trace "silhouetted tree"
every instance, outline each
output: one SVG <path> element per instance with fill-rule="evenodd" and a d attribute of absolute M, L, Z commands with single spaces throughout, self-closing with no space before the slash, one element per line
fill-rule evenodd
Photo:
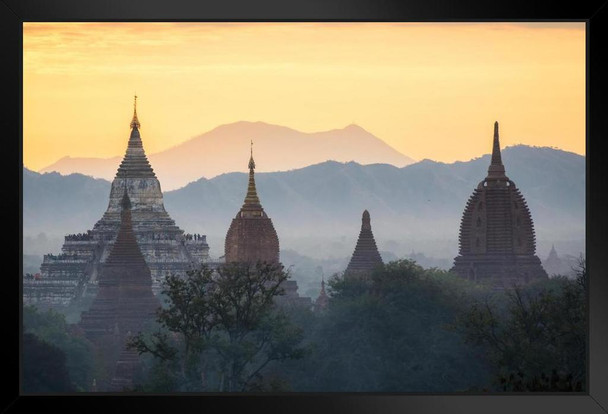
<path fill-rule="evenodd" d="M 498 389 L 506 391 L 581 391 L 585 390 L 587 318 L 586 298 L 587 276 L 585 262 L 581 260 L 577 273 L 577 278 L 573 281 L 561 277 L 547 282 L 543 285 L 532 285 L 507 292 L 508 304 L 505 312 L 490 302 L 473 304 L 460 318 L 455 327 L 465 334 L 467 341 L 472 344 L 482 345 L 486 348 L 488 357 L 495 367 L 495 385 Z"/>
<path fill-rule="evenodd" d="M 189 272 L 186 278 L 167 277 L 164 293 L 167 298 L 167 308 L 159 311 L 158 321 L 164 330 L 156 333 L 151 338 L 140 335 L 133 339 L 130 346 L 135 348 L 141 353 L 149 353 L 165 363 L 165 372 L 169 371 L 170 361 L 179 361 L 182 390 L 196 390 L 245 391 L 252 382 L 259 384 L 264 369 L 270 362 L 303 357 L 304 353 L 298 345 L 302 338 L 302 332 L 290 323 L 289 319 L 274 303 L 274 298 L 282 293 L 281 283 L 289 277 L 280 265 L 258 263 L 254 265 L 227 264 L 214 270 L 204 267 L 196 271 Z"/>
<path fill-rule="evenodd" d="M 39 339 L 36 335 L 29 333 L 24 333 L 22 345 L 23 355 L 23 391 L 27 393 L 41 393 L 64 392 L 75 391 L 73 390 L 66 364 L 66 356 L 64 352 L 55 346 Z"/>
<path fill-rule="evenodd" d="M 474 289 L 473 285 L 446 272 L 435 269 L 424 269 L 411 260 L 400 260 L 385 264 L 366 277 L 343 277 L 336 275 L 329 280 L 330 301 L 326 313 L 314 315 L 315 321 L 303 321 L 307 327 L 307 341 L 312 344 L 312 354 L 309 359 L 289 363 L 289 376 L 296 390 L 344 392 L 450 392 L 466 390 L 487 380 L 487 367 L 477 359 L 475 347 L 464 345 L 460 334 L 446 328 L 465 304 L 469 289 Z"/>
<path fill-rule="evenodd" d="M 92 347 L 89 341 L 82 335 L 78 333 L 76 326 L 67 324 L 64 314 L 51 310 L 41 312 L 35 307 L 27 304 L 23 309 L 23 326 L 24 332 L 33 334 L 43 341 L 60 349 L 65 355 L 66 359 L 65 363 L 69 373 L 70 378 L 73 382 L 72 387 L 76 391 L 88 391 L 93 379 L 94 366 L 93 359 Z"/>

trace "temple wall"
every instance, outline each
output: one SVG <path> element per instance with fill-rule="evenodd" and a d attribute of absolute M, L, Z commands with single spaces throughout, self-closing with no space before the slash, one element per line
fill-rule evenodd
<path fill-rule="evenodd" d="M 132 205 L 132 213 L 143 210 L 148 211 L 161 212 L 165 212 L 163 201 L 163 197 L 159 181 L 155 178 L 122 178 L 116 177 L 112 183 L 109 204 L 107 212 L 120 214 L 121 208 L 120 203 L 126 186 Z"/>
<path fill-rule="evenodd" d="M 100 265 L 105 262 L 115 241 L 106 241 L 93 229 L 93 239 L 88 241 L 66 241 L 62 249 L 63 255 L 45 255 L 41 270 L 41 280 L 24 280 L 23 298 L 25 304 L 46 303 L 56 305 L 68 305 L 71 299 L 78 298 L 84 293 L 88 296 L 94 295 L 97 290 L 95 285 Z M 144 231 L 136 234 L 139 246 L 150 269 L 153 282 L 153 290 L 156 295 L 162 290 L 162 282 L 167 275 L 173 274 L 184 275 L 187 270 L 199 265 L 207 260 L 209 248 L 203 236 L 196 240 L 189 240 L 178 227 L 173 228 L 166 234 L 160 226 L 154 232 Z"/>
<path fill-rule="evenodd" d="M 236 217 L 232 222 L 226 236 L 225 247 L 225 252 L 226 262 L 255 262 L 258 260 L 274 263 L 279 262 L 279 240 L 270 218 L 244 218 Z"/>
<path fill-rule="evenodd" d="M 462 277 L 469 280 L 477 282 L 486 282 L 496 286 L 506 288 L 511 287 L 515 284 L 521 285 L 532 281 L 536 279 L 545 279 L 547 275 L 541 264 L 540 260 L 537 256 L 523 255 L 500 256 L 488 255 L 483 255 L 475 256 L 472 255 L 468 256 L 459 256 L 455 258 L 455 264 L 452 270 Z"/>

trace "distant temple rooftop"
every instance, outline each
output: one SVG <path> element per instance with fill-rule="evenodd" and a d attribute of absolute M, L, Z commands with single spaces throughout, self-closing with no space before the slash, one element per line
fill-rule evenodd
<path fill-rule="evenodd" d="M 541 265 L 540 259 L 535 255 L 536 245 L 533 221 L 525 199 L 513 181 L 506 176 L 500 150 L 498 121 L 494 125 L 493 147 L 491 161 L 486 178 L 480 182 L 468 201 L 461 220 L 459 240 L 459 254 L 454 260 L 454 266 L 451 270 L 462 277 L 479 282 L 484 281 L 492 283 L 496 287 L 503 288 L 528 282 L 535 279 L 548 277 Z"/>
<path fill-rule="evenodd" d="M 369 211 L 364 210 L 362 217 L 362 223 L 360 233 L 355 248 L 354 252 L 345 271 L 345 277 L 352 276 L 359 274 L 365 274 L 370 273 L 375 268 L 384 263 L 378 251 L 372 231 Z"/>
<path fill-rule="evenodd" d="M 324 279 L 322 279 L 321 284 L 321 290 L 314 304 L 314 310 L 317 312 L 322 312 L 326 310 L 327 310 L 329 303 L 329 298 L 325 290 L 325 284 Z"/>

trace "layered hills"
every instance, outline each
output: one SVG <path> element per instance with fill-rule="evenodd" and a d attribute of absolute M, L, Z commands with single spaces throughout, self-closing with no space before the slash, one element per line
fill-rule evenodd
<path fill-rule="evenodd" d="M 362 165 L 354 162 L 328 161 L 289 171 L 256 174 L 257 189 L 264 208 L 273 221 L 281 242 L 281 249 L 293 249 L 311 255 L 316 249 L 320 255 L 334 253 L 331 245 L 322 245 L 319 240 L 333 240 L 336 255 L 352 253 L 359 229 L 361 213 L 365 208 L 370 211 L 374 234 L 381 250 L 389 248 L 392 243 L 410 250 L 424 251 L 424 246 L 433 246 L 440 239 L 450 246 L 445 258 L 456 252 L 460 218 L 467 200 L 475 186 L 485 177 L 489 163 L 489 154 L 473 160 L 448 164 L 425 160 L 401 168 L 387 164 Z M 535 224 L 537 240 L 547 252 L 553 240 L 584 240 L 585 216 L 585 157 L 576 154 L 546 147 L 541 148 L 519 145 L 504 149 L 502 153 L 507 174 L 521 190 L 528 203 Z M 24 197 L 24 236 L 35 236 L 43 232 L 50 237 L 61 237 L 67 233 L 83 232 L 92 227 L 107 208 L 110 185 L 108 181 L 77 174 L 64 176 L 57 173 L 41 174 L 24 169 L 23 191 Z M 222 255 L 223 238 L 232 219 L 242 205 L 247 184 L 247 172 L 230 172 L 210 179 L 201 178 L 177 190 L 164 192 L 165 207 L 177 224 L 188 232 L 207 234 L 213 257 Z M 242 156 L 238 169 L 244 171 L 243 160 Z M 308 250 L 301 248 L 307 240 Z"/>
<path fill-rule="evenodd" d="M 311 133 L 306 133 L 282 126 L 258 122 L 240 122 L 223 125 L 164 151 L 147 155 L 165 191 L 179 188 L 202 177 L 211 178 L 221 174 L 236 171 L 241 171 L 249 156 L 250 140 L 254 141 L 256 161 L 260 172 L 283 171 L 331 160 L 342 162 L 354 161 L 361 164 L 385 163 L 400 167 L 411 164 L 415 161 L 400 153 L 372 134 L 359 126 L 352 124 L 341 129 Z M 105 159 L 65 157 L 39 171 L 43 172 L 58 172 L 62 174 L 80 173 L 97 178 L 112 180 L 123 156 Z M 145 145 L 145 125 L 142 130 L 142 137 Z"/>

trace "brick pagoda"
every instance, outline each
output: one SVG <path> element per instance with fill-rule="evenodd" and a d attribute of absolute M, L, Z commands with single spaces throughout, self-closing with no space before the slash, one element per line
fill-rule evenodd
<path fill-rule="evenodd" d="M 480 182 L 468 201 L 461 220 L 459 240 L 459 254 L 454 260 L 454 265 L 451 270 L 460 276 L 474 281 L 490 283 L 498 288 L 504 288 L 542 278 L 547 278 L 547 274 L 541 265 L 540 259 L 535 255 L 536 246 L 534 226 L 529 209 L 523 196 L 513 181 L 506 176 L 500 150 L 498 122 L 495 122 L 494 127 L 493 147 L 491 161 L 486 178 Z"/>
<path fill-rule="evenodd" d="M 370 215 L 368 211 L 364 210 L 362 217 L 362 223 L 360 233 L 353 254 L 345 271 L 345 277 L 350 277 L 360 275 L 369 275 L 373 270 L 375 268 L 383 264 L 382 259 L 378 251 L 374 237 L 372 232 Z"/>

